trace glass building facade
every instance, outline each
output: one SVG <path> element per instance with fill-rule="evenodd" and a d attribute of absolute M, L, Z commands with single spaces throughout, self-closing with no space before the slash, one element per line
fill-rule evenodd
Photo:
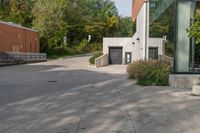
<path fill-rule="evenodd" d="M 155 38 L 153 37 L 159 38 L 166 37 L 167 39 L 165 46 L 165 54 L 168 56 L 172 57 L 174 59 L 173 68 L 173 72 L 176 73 L 200 73 L 200 45 L 196 44 L 195 43 L 195 39 L 189 37 L 189 32 L 188 34 L 187 30 L 192 24 L 195 20 L 194 17 L 196 12 L 198 12 L 199 6 L 199 0 L 149 0 L 149 37 L 151 38 Z"/>

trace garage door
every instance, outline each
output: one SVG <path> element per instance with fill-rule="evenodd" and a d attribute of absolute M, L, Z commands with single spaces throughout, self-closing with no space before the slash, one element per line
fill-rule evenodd
<path fill-rule="evenodd" d="M 109 64 L 122 64 L 122 47 L 110 47 L 109 50 Z"/>

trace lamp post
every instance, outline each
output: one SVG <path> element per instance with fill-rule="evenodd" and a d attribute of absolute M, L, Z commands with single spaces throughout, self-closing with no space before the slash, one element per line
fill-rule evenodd
<path fill-rule="evenodd" d="M 66 34 L 63 38 L 63 42 L 66 43 L 67 43 L 67 38 Z"/>
<path fill-rule="evenodd" d="M 63 41 L 64 43 L 63 42 L 64 46 L 67 46 L 67 39 L 68 39 L 66 35 L 63 37 Z"/>
<path fill-rule="evenodd" d="M 67 35 L 63 36 L 63 46 L 62 44 L 63 51 L 65 50 L 63 49 L 67 47 L 67 36 L 65 36 Z M 64 52 L 62 53 L 64 54 Z"/>
<path fill-rule="evenodd" d="M 92 38 L 92 37 L 89 33 L 88 38 L 88 42 L 90 42 Z"/>
<path fill-rule="evenodd" d="M 163 55 L 165 55 L 165 46 L 167 42 L 167 35 L 164 34 L 163 37 L 163 47 L 162 45 L 163 49 Z"/>

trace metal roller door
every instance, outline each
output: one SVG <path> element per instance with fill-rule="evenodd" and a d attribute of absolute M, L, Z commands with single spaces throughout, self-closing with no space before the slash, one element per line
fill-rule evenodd
<path fill-rule="evenodd" d="M 109 64 L 122 64 L 122 47 L 110 47 L 109 50 Z"/>

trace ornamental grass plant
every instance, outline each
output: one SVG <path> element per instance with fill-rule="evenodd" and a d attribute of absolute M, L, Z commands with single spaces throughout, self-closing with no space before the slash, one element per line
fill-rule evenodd
<path fill-rule="evenodd" d="M 133 79 L 137 80 L 137 84 L 145 86 L 167 86 L 168 84 L 169 75 L 171 71 L 171 67 L 170 62 L 166 61 L 152 60 L 146 61 L 138 60 L 140 61 L 136 61 L 129 65 L 127 68 L 128 77 L 131 79 Z"/>

